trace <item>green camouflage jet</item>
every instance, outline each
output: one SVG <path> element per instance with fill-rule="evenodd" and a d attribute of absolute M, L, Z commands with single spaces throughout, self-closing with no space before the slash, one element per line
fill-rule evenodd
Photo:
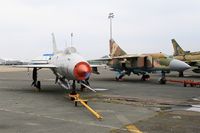
<path fill-rule="evenodd" d="M 173 45 L 174 51 L 174 55 L 173 53 L 174 58 L 185 62 L 191 66 L 198 67 L 194 69 L 193 68 L 193 72 L 198 73 L 200 73 L 200 51 L 196 52 L 184 51 L 179 45 L 176 41 L 177 40 L 173 39 L 171 40 Z M 179 76 L 183 76 L 183 72 L 181 72 L 180 71 Z"/>
<path fill-rule="evenodd" d="M 121 79 L 126 75 L 130 75 L 131 73 L 139 75 L 142 75 L 142 80 L 145 80 L 150 78 L 149 72 L 150 73 L 159 71 L 163 74 L 162 75 L 159 81 L 162 84 L 166 84 L 165 73 L 169 73 L 171 71 L 179 71 L 177 72 L 183 71 L 190 68 L 190 66 L 184 62 L 176 59 L 171 58 L 162 53 L 142 54 L 141 55 L 135 54 L 128 54 L 123 50 L 120 47 L 112 38 L 110 41 L 110 53 L 109 58 L 105 58 L 93 60 L 90 60 L 89 63 L 96 61 L 103 61 L 108 63 L 106 63 L 111 69 L 111 70 L 116 72 L 116 80 L 120 80 Z M 97 72 L 97 68 L 93 71 L 95 71 L 96 74 Z"/>

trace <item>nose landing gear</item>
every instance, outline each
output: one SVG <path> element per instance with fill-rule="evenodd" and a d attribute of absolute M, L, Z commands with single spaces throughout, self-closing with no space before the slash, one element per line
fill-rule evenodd
<path fill-rule="evenodd" d="M 150 79 L 150 75 L 146 74 L 144 74 L 143 76 L 142 74 L 141 80 L 144 81 L 149 80 Z"/>
<path fill-rule="evenodd" d="M 161 73 L 162 75 L 160 79 L 159 78 L 159 83 L 162 84 L 166 84 L 166 79 L 165 72 L 163 70 Z"/>

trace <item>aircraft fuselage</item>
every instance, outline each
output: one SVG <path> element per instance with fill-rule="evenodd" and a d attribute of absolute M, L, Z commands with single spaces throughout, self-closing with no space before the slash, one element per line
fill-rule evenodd
<path fill-rule="evenodd" d="M 67 54 L 63 52 L 61 53 L 57 53 L 59 54 L 54 55 L 50 61 L 50 63 L 58 67 L 55 69 L 54 69 L 57 74 L 62 77 L 67 79 L 68 80 L 83 80 L 88 79 L 91 73 L 91 68 L 87 61 L 81 56 L 77 53 L 71 53 Z"/>
<path fill-rule="evenodd" d="M 172 58 L 170 58 L 161 53 L 157 53 L 159 54 L 146 54 L 136 57 L 128 59 L 112 59 L 112 60 L 108 62 L 108 65 L 115 70 L 122 71 L 124 70 L 127 71 L 131 72 L 136 73 L 141 71 L 141 73 L 147 72 L 158 71 L 164 71 L 169 72 L 170 70 L 177 71 L 181 71 L 187 69 L 189 66 L 183 62 L 177 60 Z"/>
<path fill-rule="evenodd" d="M 184 61 L 192 62 L 195 61 L 200 60 L 200 53 L 196 54 L 190 54 L 180 55 L 174 56 L 174 58 Z"/>

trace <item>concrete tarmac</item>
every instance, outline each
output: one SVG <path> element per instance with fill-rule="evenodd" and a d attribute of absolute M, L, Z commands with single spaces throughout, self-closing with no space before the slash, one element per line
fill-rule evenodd
<path fill-rule="evenodd" d="M 114 73 L 105 69 L 100 70 L 100 75 L 92 75 L 90 81 L 91 87 L 95 89 L 107 89 L 96 93 L 86 90 L 83 92 L 78 91 L 83 99 L 88 99 L 89 105 L 103 116 L 103 120 L 98 120 L 88 111 L 82 106 L 75 107 L 73 102 L 64 97 L 71 91 L 67 91 L 55 84 L 55 77 L 50 70 L 40 70 L 38 76 L 42 86 L 42 91 L 38 92 L 35 88 L 30 86 L 32 82 L 32 77 L 31 72 L 23 71 L 12 70 L 4 68 L 0 73 L 0 132 L 5 133 L 45 133 L 43 132 L 53 133 L 57 132 L 62 133 L 105 133 L 126 133 L 130 132 L 161 133 L 177 132 L 184 133 L 196 133 L 200 132 L 200 112 L 198 112 L 198 106 L 196 111 L 189 110 L 193 105 L 200 105 L 200 87 L 183 87 L 183 84 L 169 83 L 162 85 L 158 84 L 158 79 L 161 74 L 151 74 L 151 79 L 147 81 L 141 81 L 138 75 L 125 76 L 123 80 L 118 82 L 114 78 Z M 200 76 L 187 70 L 185 78 L 179 78 L 178 73 L 173 72 L 166 76 L 170 79 L 183 80 L 188 79 L 198 81 L 200 80 Z"/>

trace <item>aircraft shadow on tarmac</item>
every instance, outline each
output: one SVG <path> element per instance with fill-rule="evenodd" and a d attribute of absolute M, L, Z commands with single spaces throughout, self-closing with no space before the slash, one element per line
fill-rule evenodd
<path fill-rule="evenodd" d="M 190 76 L 185 76 L 185 78 L 198 78 L 196 79 L 200 78 L 200 74 L 199 76 L 197 75 L 192 75 Z"/>
<path fill-rule="evenodd" d="M 145 81 L 140 80 L 142 79 L 136 78 L 123 78 L 122 80 L 118 81 L 117 81 L 113 78 L 107 78 L 103 77 L 105 78 L 93 78 L 92 77 L 91 82 L 94 81 L 100 81 L 104 82 L 108 83 L 106 82 L 112 83 L 110 82 L 115 83 L 134 83 L 132 84 L 136 83 L 149 84 L 158 84 L 158 81 L 154 79 L 152 79 Z"/>
<path fill-rule="evenodd" d="M 35 89 L 36 88 L 29 86 L 31 87 L 26 86 L 28 87 L 19 87 L 19 86 L 16 88 L 12 87 L 14 88 L 1 88 L 1 91 L 18 92 L 29 93 L 35 93 L 33 92 L 38 93 L 53 94 L 53 95 L 58 94 L 62 94 L 60 95 L 64 94 L 65 90 L 60 87 L 55 85 L 56 86 L 48 85 L 43 85 L 42 90 L 40 92 Z"/>

